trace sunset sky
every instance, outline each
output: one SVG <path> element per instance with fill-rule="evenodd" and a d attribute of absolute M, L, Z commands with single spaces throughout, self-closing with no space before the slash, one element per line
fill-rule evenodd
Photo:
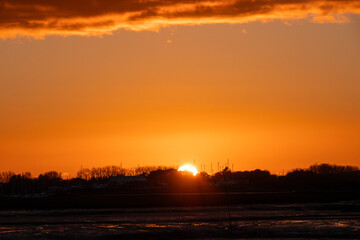
<path fill-rule="evenodd" d="M 82 0 L 0 0 L 0 171 L 11 170 L 15 172 L 31 171 L 35 175 L 52 169 L 74 175 L 80 167 L 97 167 L 122 164 L 125 168 L 148 165 L 179 165 L 196 161 L 197 165 L 204 164 L 209 173 L 211 162 L 216 172 L 218 162 L 223 165 L 228 158 L 236 170 L 267 169 L 275 173 L 322 162 L 360 166 L 360 0 L 336 0 L 330 1 L 302 0 Z"/>

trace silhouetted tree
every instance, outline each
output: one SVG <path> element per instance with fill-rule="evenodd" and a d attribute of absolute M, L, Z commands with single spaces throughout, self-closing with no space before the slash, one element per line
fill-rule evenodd
<path fill-rule="evenodd" d="M 0 175 L 0 181 L 1 183 L 5 183 L 10 182 L 8 181 L 12 178 L 11 177 L 15 175 L 15 173 L 11 171 L 4 171 L 6 172 L 1 172 Z"/>
<path fill-rule="evenodd" d="M 60 180 L 61 178 L 61 173 L 59 172 L 54 171 L 50 171 L 43 174 L 40 174 L 39 176 L 39 180 L 42 179 L 51 180 L 49 181 L 54 180 Z"/>

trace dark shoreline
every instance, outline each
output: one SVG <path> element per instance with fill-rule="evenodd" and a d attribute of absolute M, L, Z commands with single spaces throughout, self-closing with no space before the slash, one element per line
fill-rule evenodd
<path fill-rule="evenodd" d="M 109 192 L 86 192 L 67 194 L 62 194 L 46 197 L 39 197 L 33 198 L 0 196 L 0 209 L 55 209 L 78 208 L 96 208 L 100 209 L 109 208 L 142 208 L 165 207 L 181 207 L 214 206 L 221 206 L 243 204 L 280 204 L 303 203 L 326 203 L 344 201 L 360 200 L 360 192 L 356 191 L 325 192 L 313 191 L 305 192 L 234 192 L 228 193 L 224 192 L 204 193 L 170 193 L 148 194 L 125 194 Z"/>

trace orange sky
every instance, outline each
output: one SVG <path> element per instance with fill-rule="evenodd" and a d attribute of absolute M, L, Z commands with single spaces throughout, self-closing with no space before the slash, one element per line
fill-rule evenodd
<path fill-rule="evenodd" d="M 36 174 L 52 169 L 73 174 L 82 166 L 87 167 L 123 164 L 125 168 L 139 165 L 179 165 L 186 163 L 206 164 L 206 170 L 210 171 L 211 162 L 215 171 L 218 160 L 223 164 L 229 158 L 236 170 L 267 169 L 276 172 L 323 162 L 360 166 L 360 5 L 359 1 L 196 1 L 135 1 L 92 1 L 92 5 L 74 1 L 6 0 L 0 3 L 0 71 L 0 171 L 11 170 L 17 172 L 30 171 Z"/>

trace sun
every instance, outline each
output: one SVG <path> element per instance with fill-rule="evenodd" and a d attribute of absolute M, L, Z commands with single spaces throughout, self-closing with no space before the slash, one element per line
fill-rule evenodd
<path fill-rule="evenodd" d="M 195 166 L 187 164 L 185 165 L 181 165 L 183 166 L 179 167 L 178 171 L 186 171 L 190 172 L 195 176 L 196 176 L 198 172 Z"/>

